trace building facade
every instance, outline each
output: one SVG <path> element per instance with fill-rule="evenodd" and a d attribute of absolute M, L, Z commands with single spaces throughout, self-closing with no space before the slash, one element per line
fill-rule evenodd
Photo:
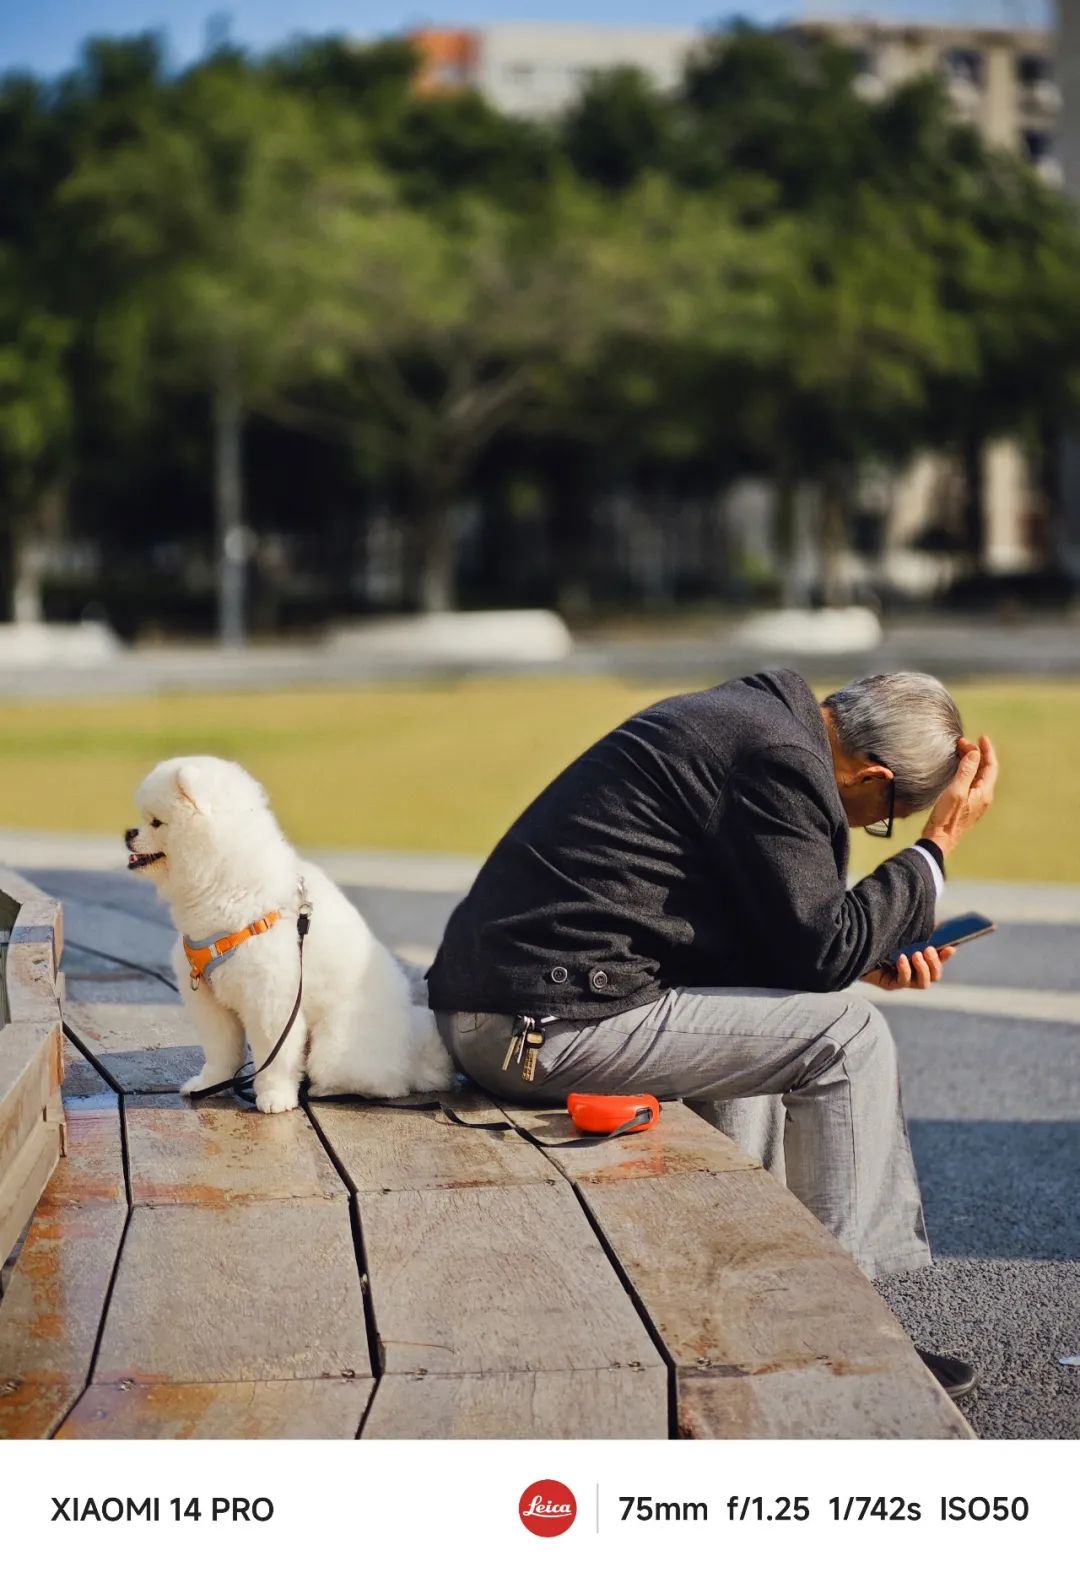
<path fill-rule="evenodd" d="M 1062 40 L 1060 70 L 1055 32 L 1044 28 L 965 26 L 835 17 L 801 20 L 786 30 L 795 37 L 826 37 L 853 50 L 859 65 L 855 89 L 869 99 L 883 97 L 906 80 L 936 72 L 943 76 L 955 114 L 979 129 L 989 142 L 1027 158 L 1045 179 L 1056 185 L 1065 180 L 1080 198 L 1080 0 L 1059 0 Z M 419 87 L 426 92 L 480 91 L 506 113 L 530 117 L 556 116 L 576 99 L 592 73 L 621 66 L 639 67 L 660 89 L 675 87 L 689 55 L 710 36 L 704 30 L 661 27 L 614 27 L 573 24 L 502 23 L 463 29 L 419 29 L 411 35 L 422 60 Z M 1028 569 L 1039 556 L 1032 540 L 1041 505 L 1023 456 L 1015 444 L 1005 441 L 990 445 L 985 452 L 986 563 L 993 571 L 1010 572 Z M 917 582 L 936 573 L 921 554 L 908 551 L 928 525 L 958 511 L 962 497 L 953 466 L 929 455 L 892 480 L 886 535 L 895 579 L 917 590 Z M 1080 571 L 1080 441 L 1066 461 L 1066 483 L 1076 527 L 1073 562 Z"/>

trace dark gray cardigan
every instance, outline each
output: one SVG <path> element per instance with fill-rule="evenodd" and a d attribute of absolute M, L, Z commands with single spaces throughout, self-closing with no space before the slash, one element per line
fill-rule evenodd
<path fill-rule="evenodd" d="M 800 675 L 778 670 L 661 701 L 616 728 L 557 776 L 501 839 L 450 920 L 429 978 L 431 1006 L 438 1010 L 550 1014 L 591 1021 L 654 1000 L 670 986 L 752 986 L 827 991 L 847 987 L 900 946 L 926 937 L 934 926 L 935 886 L 930 865 L 919 852 L 901 851 L 850 890 L 845 885 L 849 838 L 819 704 Z"/>

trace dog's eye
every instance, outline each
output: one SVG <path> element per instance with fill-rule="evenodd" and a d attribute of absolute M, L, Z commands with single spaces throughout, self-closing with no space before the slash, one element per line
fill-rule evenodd
<path fill-rule="evenodd" d="M 156 829 L 163 825 L 161 821 L 156 818 L 151 818 L 149 825 L 151 828 Z"/>

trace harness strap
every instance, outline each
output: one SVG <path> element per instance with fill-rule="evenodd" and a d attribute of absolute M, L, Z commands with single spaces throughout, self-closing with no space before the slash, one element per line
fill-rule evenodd
<path fill-rule="evenodd" d="M 201 983 L 226 956 L 244 941 L 266 932 L 281 919 L 281 911 L 273 910 L 234 933 L 217 935 L 197 942 L 184 935 L 182 942 L 189 964 L 192 989 L 197 989 Z"/>
<path fill-rule="evenodd" d="M 297 919 L 299 978 L 297 993 L 289 1018 L 271 1051 L 260 1066 L 247 1073 L 241 1072 L 231 1078 L 205 1088 L 190 1093 L 191 1099 L 201 1099 L 231 1091 L 242 1099 L 254 1100 L 252 1093 L 255 1079 L 271 1065 L 279 1053 L 294 1025 L 301 1006 L 303 987 L 303 958 L 304 940 L 310 928 L 311 910 L 306 902 L 301 906 Z"/>

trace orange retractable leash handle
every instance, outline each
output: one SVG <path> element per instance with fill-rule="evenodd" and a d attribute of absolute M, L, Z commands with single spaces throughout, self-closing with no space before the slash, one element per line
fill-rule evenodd
<path fill-rule="evenodd" d="M 572 1121 L 578 1130 L 587 1134 L 613 1136 L 643 1132 L 658 1123 L 660 1118 L 660 1103 L 654 1095 L 604 1095 L 588 1093 L 571 1093 L 567 1098 L 566 1104 Z"/>

